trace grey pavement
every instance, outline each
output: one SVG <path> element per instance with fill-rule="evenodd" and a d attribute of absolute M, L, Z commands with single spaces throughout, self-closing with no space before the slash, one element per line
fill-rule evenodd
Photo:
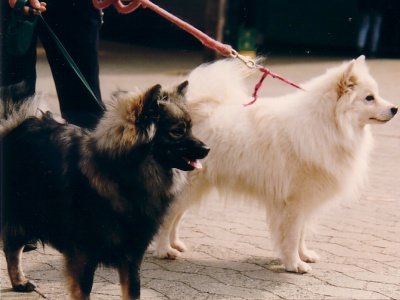
<path fill-rule="evenodd" d="M 252 206 L 233 201 L 228 204 L 219 200 L 217 195 L 212 195 L 209 200 L 200 207 L 189 211 L 184 218 L 181 228 L 181 234 L 189 250 L 176 260 L 161 260 L 153 257 L 150 248 L 143 262 L 141 275 L 143 299 L 343 299 L 400 299 L 400 116 L 396 116 L 389 124 L 372 128 L 376 138 L 375 150 L 372 157 L 369 183 L 357 199 L 345 199 L 331 206 L 316 219 L 314 230 L 308 234 L 308 245 L 320 253 L 321 261 L 312 265 L 313 270 L 310 274 L 299 275 L 285 272 L 273 249 L 266 224 L 264 211 Z M 102 42 L 100 57 L 102 93 L 105 99 L 115 89 L 132 89 L 136 87 L 147 87 L 154 83 L 173 84 L 181 80 L 188 71 L 201 63 L 201 52 L 172 50 L 166 51 Z M 0 254 L 1 299 L 68 299 L 63 273 L 63 258 L 58 252 L 47 246 L 23 255 L 23 263 L 26 276 L 37 284 L 37 290 L 29 295 L 11 291 L 3 253 Z M 324 72 L 326 68 L 341 63 L 341 58 L 283 57 L 271 55 L 266 64 L 272 71 L 299 83 Z M 400 60 L 390 59 L 375 59 L 368 61 L 372 73 L 379 83 L 382 97 L 400 106 Z M 91 299 L 121 299 L 117 271 L 101 268 L 97 270 Z M 57 109 L 54 86 L 47 64 L 41 51 L 38 67 L 38 90 L 44 91 Z M 292 88 L 268 77 L 261 90 L 263 94 L 272 96 L 290 92 Z"/>

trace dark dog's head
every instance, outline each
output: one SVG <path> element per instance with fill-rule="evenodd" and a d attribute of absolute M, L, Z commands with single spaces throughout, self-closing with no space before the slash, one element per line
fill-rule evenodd
<path fill-rule="evenodd" d="M 155 159 L 166 168 L 175 168 L 185 171 L 189 171 L 203 167 L 199 161 L 208 154 L 209 148 L 201 141 L 193 136 L 191 129 L 192 125 L 186 102 L 185 95 L 188 82 L 185 81 L 171 91 L 165 91 L 157 84 L 143 93 L 118 92 L 100 122 L 94 133 L 97 146 L 103 152 L 115 157 L 130 153 L 135 149 L 144 148 L 140 151 L 151 151 Z"/>
<path fill-rule="evenodd" d="M 171 167 L 186 171 L 190 171 L 196 168 L 201 168 L 202 166 L 199 160 L 207 156 L 209 149 L 203 142 L 193 136 L 191 129 L 192 125 L 191 118 L 188 111 L 185 96 L 186 91 L 188 84 L 187 80 L 174 89 L 172 92 L 165 92 L 160 90 L 157 99 L 157 108 L 159 113 L 159 117 L 157 123 L 157 131 L 154 140 L 154 153 L 161 163 Z"/>

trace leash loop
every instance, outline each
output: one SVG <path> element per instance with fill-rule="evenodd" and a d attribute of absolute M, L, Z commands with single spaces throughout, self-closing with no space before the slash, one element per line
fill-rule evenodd
<path fill-rule="evenodd" d="M 140 0 L 125 1 L 117 0 L 93 0 L 93 3 L 96 8 L 100 9 L 104 9 L 113 4 L 118 12 L 120 13 L 124 13 L 125 14 L 130 13 L 137 9 L 141 4 L 142 6 L 142 1 Z M 127 4 L 121 3 L 123 2 L 127 2 Z"/>

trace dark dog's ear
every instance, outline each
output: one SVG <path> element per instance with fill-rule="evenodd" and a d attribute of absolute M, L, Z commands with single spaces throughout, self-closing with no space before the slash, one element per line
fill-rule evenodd
<path fill-rule="evenodd" d="M 187 80 L 183 82 L 176 87 L 176 91 L 178 92 L 178 95 L 183 96 L 185 96 L 186 93 L 188 88 L 188 84 L 189 84 Z"/>
<path fill-rule="evenodd" d="M 161 92 L 162 88 L 160 84 L 157 84 L 146 91 L 143 98 L 143 106 L 141 114 L 152 115 L 158 110 L 158 102 L 157 104 L 158 98 L 159 100 L 161 96 Z"/>

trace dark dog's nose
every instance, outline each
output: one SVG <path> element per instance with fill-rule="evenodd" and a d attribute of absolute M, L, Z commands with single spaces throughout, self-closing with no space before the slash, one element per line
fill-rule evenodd
<path fill-rule="evenodd" d="M 205 156 L 209 153 L 210 149 L 207 145 L 203 145 L 202 148 L 204 156 Z"/>
<path fill-rule="evenodd" d="M 396 115 L 396 114 L 398 110 L 398 108 L 396 107 L 392 107 L 391 109 L 391 113 L 394 115 Z"/>

